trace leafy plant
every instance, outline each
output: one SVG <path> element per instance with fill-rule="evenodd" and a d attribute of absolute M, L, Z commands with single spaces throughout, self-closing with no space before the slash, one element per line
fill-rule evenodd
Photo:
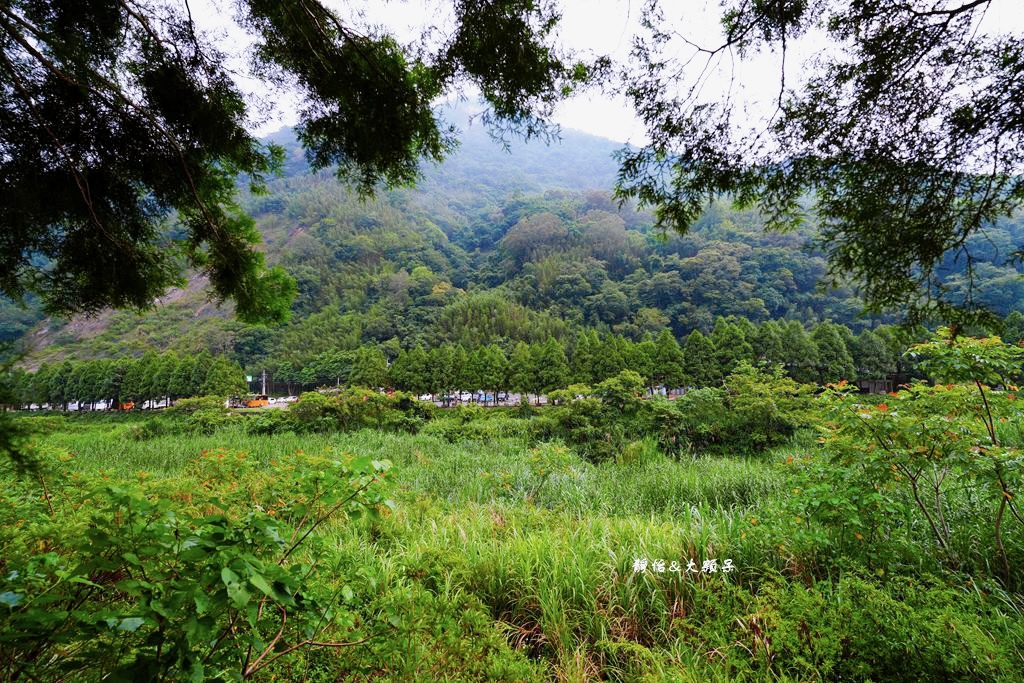
<path fill-rule="evenodd" d="M 1023 482 L 1024 457 L 1019 447 L 1002 443 L 997 425 L 1022 418 L 1014 390 L 995 391 L 985 384 L 991 381 L 1005 381 L 1024 353 L 993 338 L 980 340 L 956 339 L 944 331 L 931 342 L 913 347 L 911 353 L 928 358 L 921 364 L 937 377 L 972 382 L 968 384 L 915 384 L 889 395 L 881 402 L 864 400 L 843 383 L 829 387 L 822 398 L 827 417 L 821 441 L 846 488 L 823 494 L 812 513 L 845 511 L 845 526 L 861 536 L 854 522 L 869 503 L 880 516 L 872 524 L 872 532 L 888 537 L 901 517 L 922 520 L 943 561 L 957 567 L 964 561 L 953 546 L 958 526 L 982 525 L 990 535 L 998 572 L 1008 585 L 1017 585 L 1004 532 L 1009 517 L 1024 525 L 1015 497 Z"/>
<path fill-rule="evenodd" d="M 355 597 L 344 577 L 326 577 L 320 569 L 328 549 L 317 544 L 318 533 L 330 520 L 373 512 L 383 503 L 390 463 L 365 457 L 295 455 L 260 487 L 238 487 L 238 480 L 247 478 L 246 458 L 224 452 L 204 453 L 203 482 L 193 489 L 162 494 L 140 474 L 139 484 L 102 484 L 77 497 L 73 486 L 63 488 L 64 500 L 50 507 L 51 524 L 36 524 L 38 552 L 8 558 L 0 585 L 0 656 L 9 679 L 77 680 L 84 677 L 123 680 L 247 680 L 296 650 L 312 647 L 341 648 L 373 637 L 346 607 Z"/>

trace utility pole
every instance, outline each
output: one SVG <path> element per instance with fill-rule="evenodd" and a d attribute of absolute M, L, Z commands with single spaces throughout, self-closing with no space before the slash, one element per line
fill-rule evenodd
<path fill-rule="evenodd" d="M 266 380 L 266 371 L 267 370 L 263 369 L 262 374 L 261 395 L 267 395 Z"/>

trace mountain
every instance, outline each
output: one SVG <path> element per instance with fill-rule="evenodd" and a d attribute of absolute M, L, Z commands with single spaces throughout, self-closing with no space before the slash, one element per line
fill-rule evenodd
<path fill-rule="evenodd" d="M 36 310 L 0 304 L 0 329 L 6 339 L 19 339 L 29 347 L 28 366 L 67 357 L 90 358 L 140 354 L 146 350 L 208 351 L 233 357 L 247 367 L 299 368 L 322 352 L 377 342 L 393 349 L 454 341 L 469 346 L 567 337 L 586 326 L 638 339 L 668 327 L 679 339 L 694 329 L 710 331 L 719 315 L 758 321 L 787 318 L 809 323 L 829 319 L 860 330 L 883 321 L 859 318 L 861 303 L 852 288 L 821 289 L 827 263 L 812 248 L 813 226 L 788 234 L 765 233 L 757 213 L 733 211 L 725 202 L 714 203 L 687 236 L 657 234 L 651 214 L 616 205 L 610 194 L 616 171 L 615 142 L 568 130 L 553 144 L 511 142 L 506 151 L 460 109 L 445 114 L 462 128 L 461 147 L 443 164 L 426 167 L 417 187 L 382 191 L 370 199 L 356 197 L 328 172 L 310 173 L 293 131 L 285 129 L 269 137 L 286 151 L 284 175 L 269 182 L 267 195 L 242 194 L 242 206 L 255 217 L 269 262 L 285 266 L 300 288 L 290 323 L 271 329 L 233 321 L 230 309 L 207 302 L 201 278 L 194 278 L 186 289 L 171 292 L 149 313 L 107 312 L 90 319 L 44 320 Z M 1022 305 L 1024 289 L 1017 267 L 1001 258 L 1024 238 L 1024 220 L 1007 220 L 976 239 L 974 271 L 984 276 L 972 294 L 1004 315 Z M 954 291 L 968 292 L 964 264 L 948 263 L 946 283 Z"/>

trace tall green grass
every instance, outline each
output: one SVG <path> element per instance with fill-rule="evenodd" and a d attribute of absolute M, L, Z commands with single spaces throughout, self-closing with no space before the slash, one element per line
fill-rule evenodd
<path fill-rule="evenodd" d="M 905 557 L 906 577 L 880 576 L 858 561 L 812 571 L 790 535 L 792 521 L 781 518 L 779 502 L 793 493 L 785 458 L 811 447 L 803 440 L 758 458 L 736 456 L 671 460 L 645 442 L 633 445 L 618 460 L 597 465 L 572 456 L 564 469 L 548 474 L 521 439 L 513 437 L 451 443 L 441 435 L 384 433 L 367 430 L 347 434 L 251 436 L 235 425 L 211 435 L 169 434 L 135 438 L 130 419 L 48 425 L 47 447 L 71 451 L 75 468 L 134 476 L 140 469 L 168 479 L 181 478 L 203 449 L 243 450 L 271 478 L 276 464 L 296 451 L 344 451 L 394 462 L 396 511 L 381 518 L 325 524 L 324 537 L 334 574 L 349 581 L 367 621 L 397 604 L 405 617 L 381 639 L 352 650 L 303 654 L 282 675 L 293 680 L 495 680 L 624 681 L 944 679 L 953 680 L 1021 680 L 1024 676 L 1024 612 L 1020 596 L 943 571 L 920 550 Z M 635 571 L 637 559 L 689 562 L 731 559 L 736 569 L 730 574 Z M 831 553 L 827 533 L 816 552 Z"/>

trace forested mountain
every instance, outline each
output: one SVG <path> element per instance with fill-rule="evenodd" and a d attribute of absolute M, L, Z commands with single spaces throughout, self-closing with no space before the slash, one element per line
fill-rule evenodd
<path fill-rule="evenodd" d="M 37 312 L 5 302 L 0 307 L 0 328 L 5 339 L 22 338 L 28 348 L 27 367 L 64 358 L 136 357 L 149 350 L 224 355 L 252 370 L 268 367 L 280 374 L 296 374 L 324 353 L 380 343 L 391 358 L 402 348 L 458 343 L 469 349 L 496 343 L 510 353 L 517 341 L 569 340 L 587 328 L 637 341 L 669 329 L 681 343 L 694 330 L 710 333 L 721 315 L 756 323 L 787 318 L 809 326 L 828 319 L 858 331 L 897 320 L 898 314 L 884 320 L 859 318 L 861 303 L 851 287 L 823 288 L 827 262 L 811 248 L 813 225 L 789 234 L 765 233 L 757 213 L 732 210 L 726 201 L 713 205 L 687 236 L 656 234 L 651 215 L 615 205 L 611 197 L 617 143 L 570 131 L 553 145 L 514 143 L 507 153 L 478 126 L 469 125 L 460 150 L 441 166 L 428 167 L 418 187 L 380 192 L 374 199 L 360 200 L 328 173 L 309 173 L 292 131 L 284 130 L 270 138 L 286 149 L 285 175 L 270 182 L 268 195 L 243 197 L 243 207 L 256 218 L 270 264 L 283 265 L 299 284 L 291 322 L 274 328 L 244 325 L 205 299 L 201 281 L 169 294 L 157 308 L 146 313 L 110 312 L 91 319 L 43 320 Z M 1002 260 L 1024 237 L 1024 220 L 1007 220 L 973 241 L 975 288 L 968 288 L 964 263 L 947 263 L 946 286 L 963 296 L 970 295 L 1004 315 L 1024 305 L 1024 285 L 1017 267 Z"/>

